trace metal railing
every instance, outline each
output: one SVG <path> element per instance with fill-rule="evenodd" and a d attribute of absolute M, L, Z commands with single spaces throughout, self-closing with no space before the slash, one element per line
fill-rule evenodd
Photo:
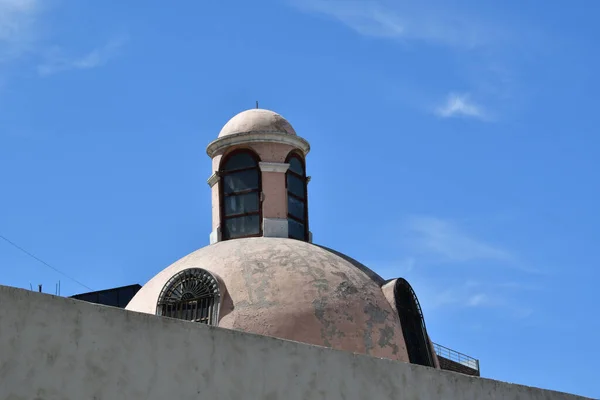
<path fill-rule="evenodd" d="M 479 372 L 479 360 L 443 346 L 433 342 L 434 349 L 437 355 L 439 356 L 473 369 Z"/>

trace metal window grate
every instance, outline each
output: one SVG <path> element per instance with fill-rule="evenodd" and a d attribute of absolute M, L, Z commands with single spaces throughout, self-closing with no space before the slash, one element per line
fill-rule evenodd
<path fill-rule="evenodd" d="M 214 277 L 208 272 L 199 268 L 193 268 L 184 270 L 176 274 L 168 281 L 161 292 L 157 306 L 157 315 L 202 323 L 212 325 L 217 325 L 218 321 L 218 315 L 219 301 L 220 297 L 218 283 Z"/>
<path fill-rule="evenodd" d="M 308 225 L 307 186 L 308 182 L 306 175 L 304 158 L 294 151 L 288 155 L 285 162 L 290 164 L 286 174 L 286 185 L 288 210 L 287 214 L 288 220 L 288 237 L 300 240 L 308 241 L 309 230 Z"/>
<path fill-rule="evenodd" d="M 262 236 L 262 208 L 261 204 L 262 182 L 262 177 L 259 165 L 260 159 L 256 153 L 246 149 L 232 151 L 223 159 L 219 170 L 220 216 L 223 240 L 245 237 Z M 234 198 L 233 203 L 227 202 Z"/>

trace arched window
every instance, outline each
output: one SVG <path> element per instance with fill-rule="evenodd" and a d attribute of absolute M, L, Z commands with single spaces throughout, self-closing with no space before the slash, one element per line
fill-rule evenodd
<path fill-rule="evenodd" d="M 223 240 L 253 236 L 260 236 L 262 232 L 261 225 L 261 209 L 260 204 L 261 182 L 261 175 L 258 156 L 249 150 L 234 151 L 222 161 L 220 170 L 221 182 L 221 232 Z"/>
<path fill-rule="evenodd" d="M 182 271 L 174 275 L 166 284 L 160 293 L 156 311 L 157 315 L 214 325 L 218 325 L 218 313 L 220 297 L 218 283 L 214 277 L 208 272 L 199 268 L 190 268 Z"/>
<path fill-rule="evenodd" d="M 290 164 L 286 174 L 288 231 L 288 237 L 301 240 L 308 241 L 308 220 L 307 197 L 307 181 L 304 161 L 302 157 L 295 153 L 291 153 L 287 158 L 286 162 Z"/>
<path fill-rule="evenodd" d="M 430 344 L 420 306 L 417 298 L 412 288 L 406 280 L 399 278 L 396 282 L 394 289 L 394 294 L 396 306 L 399 316 L 410 363 L 433 367 L 434 365 Z"/>

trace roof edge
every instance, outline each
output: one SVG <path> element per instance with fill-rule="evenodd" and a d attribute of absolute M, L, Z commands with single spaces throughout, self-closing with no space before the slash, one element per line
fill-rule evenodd
<path fill-rule="evenodd" d="M 302 151 L 303 155 L 306 156 L 310 150 L 310 144 L 304 139 L 299 136 L 285 133 L 270 131 L 251 131 L 249 132 L 245 132 L 223 136 L 209 143 L 206 150 L 208 156 L 212 158 L 225 150 L 225 149 L 236 145 L 261 142 L 287 144 Z"/>
<path fill-rule="evenodd" d="M 325 246 L 312 243 L 314 245 L 332 253 L 333 254 L 344 259 L 345 261 L 349 262 L 359 269 L 368 276 L 374 281 L 381 287 L 386 283 L 386 280 L 384 279 L 377 273 L 358 261 L 349 256 Z"/>

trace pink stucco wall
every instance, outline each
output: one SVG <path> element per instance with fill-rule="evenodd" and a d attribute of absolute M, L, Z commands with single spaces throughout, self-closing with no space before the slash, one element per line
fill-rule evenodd
<path fill-rule="evenodd" d="M 287 218 L 287 195 L 285 177 L 285 173 L 273 172 L 262 172 L 262 188 L 264 195 L 264 200 L 262 205 L 263 215 L 264 218 Z"/>
<path fill-rule="evenodd" d="M 211 193 L 212 203 L 211 207 L 212 217 L 212 230 L 214 231 L 220 224 L 220 186 L 220 182 L 217 182 L 211 189 Z"/>

